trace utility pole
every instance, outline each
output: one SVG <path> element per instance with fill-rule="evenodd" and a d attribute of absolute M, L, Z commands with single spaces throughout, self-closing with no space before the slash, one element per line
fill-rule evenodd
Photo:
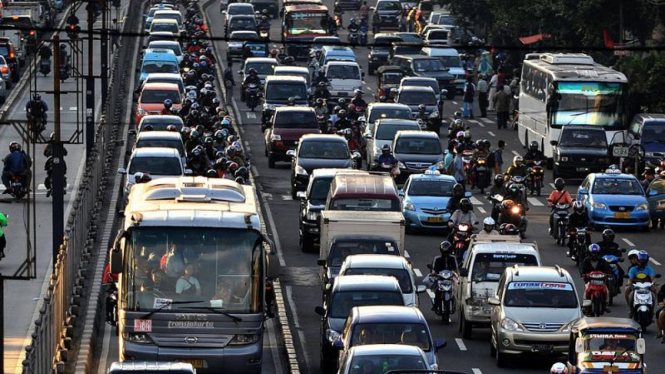
<path fill-rule="evenodd" d="M 64 236 L 64 169 L 63 146 L 61 138 L 60 85 L 60 68 L 53 69 L 54 75 L 54 138 L 51 144 L 52 160 L 51 180 L 52 186 L 52 242 L 53 268 L 54 273 L 60 246 Z M 54 61 L 60 61 L 60 43 L 58 33 L 54 33 L 53 37 Z"/>
<path fill-rule="evenodd" d="M 102 102 L 105 103 L 107 98 L 108 92 L 108 78 L 109 74 L 108 63 L 108 40 L 107 9 L 108 1 L 104 1 L 102 7 L 102 18 L 101 43 L 101 86 Z"/>
<path fill-rule="evenodd" d="M 86 79 L 86 126 L 85 130 L 86 136 L 86 157 L 90 157 L 90 155 L 94 145 L 95 131 L 94 124 L 95 98 L 95 82 L 93 66 L 94 56 L 94 42 L 93 35 L 94 13 L 93 0 L 88 0 L 87 4 L 88 18 L 88 73 Z"/>

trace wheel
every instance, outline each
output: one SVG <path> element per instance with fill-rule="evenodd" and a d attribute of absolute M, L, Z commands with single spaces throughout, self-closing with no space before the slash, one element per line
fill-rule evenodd
<path fill-rule="evenodd" d="M 275 162 L 274 158 L 270 155 L 268 155 L 268 165 L 270 169 L 275 168 Z"/>
<path fill-rule="evenodd" d="M 539 183 L 540 182 L 537 182 L 536 191 L 537 196 L 541 196 L 541 187 Z"/>
<path fill-rule="evenodd" d="M 472 327 L 471 323 L 466 320 L 464 316 L 461 315 L 461 326 L 460 326 L 463 338 L 468 339 L 470 339 L 472 334 Z"/>
<path fill-rule="evenodd" d="M 650 231 L 650 227 L 648 223 L 647 225 L 643 226 L 641 229 L 642 232 L 648 232 Z"/>
<path fill-rule="evenodd" d="M 267 147 L 264 147 L 264 156 L 267 157 L 268 157 L 269 153 Z"/>
<path fill-rule="evenodd" d="M 297 200 L 297 192 L 298 192 L 295 187 L 292 186 L 291 189 L 291 197 L 293 200 Z"/>
<path fill-rule="evenodd" d="M 369 65 L 368 68 L 368 74 L 371 76 L 375 75 L 375 70 L 373 66 L 371 65 Z"/>
<path fill-rule="evenodd" d="M 508 360 L 505 353 L 500 352 L 497 348 L 496 353 L 496 361 L 497 367 L 502 368 L 504 368 L 508 366 Z"/>
<path fill-rule="evenodd" d="M 598 317 L 602 316 L 603 312 L 602 302 L 601 301 L 600 297 L 596 296 L 593 300 L 593 310 L 592 314 L 594 317 Z"/>
<path fill-rule="evenodd" d="M 302 230 L 299 239 L 299 244 L 300 248 L 303 253 L 309 253 L 312 251 L 313 243 L 313 239 L 303 231 Z"/>
<path fill-rule="evenodd" d="M 612 286 L 608 293 L 608 306 L 613 306 L 613 299 L 615 294 L 614 291 L 614 284 L 612 284 Z"/>
<path fill-rule="evenodd" d="M 5 82 L 6 88 L 7 90 L 11 89 L 12 85 L 12 84 L 11 80 L 6 80 Z M 43 75 L 46 76 L 46 74 Z"/>
<path fill-rule="evenodd" d="M 492 339 L 491 338 L 489 342 L 490 346 L 490 355 L 493 359 L 495 357 L 497 352 L 495 347 L 492 341 Z"/>

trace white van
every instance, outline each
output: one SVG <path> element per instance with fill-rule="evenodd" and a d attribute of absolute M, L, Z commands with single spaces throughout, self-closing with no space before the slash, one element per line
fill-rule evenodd
<path fill-rule="evenodd" d="M 329 91 L 331 95 L 331 98 L 336 99 L 342 98 L 349 99 L 353 96 L 355 90 L 358 89 L 362 90 L 364 74 L 357 62 L 347 61 L 329 61 L 323 68 L 330 85 Z"/>
<path fill-rule="evenodd" d="M 458 93 L 462 93 L 464 89 L 464 85 L 466 74 L 466 72 L 464 68 L 458 51 L 454 48 L 438 47 L 425 47 L 421 49 L 421 54 L 431 57 L 435 57 L 440 59 L 445 67 L 449 69 L 448 72 L 453 75 L 457 82 L 456 87 Z"/>

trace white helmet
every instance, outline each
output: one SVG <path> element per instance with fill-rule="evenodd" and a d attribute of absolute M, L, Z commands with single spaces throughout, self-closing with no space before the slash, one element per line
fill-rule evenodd
<path fill-rule="evenodd" d="M 552 374 L 567 374 L 570 372 L 569 371 L 566 365 L 562 363 L 558 362 L 559 363 L 556 363 L 551 367 L 550 372 Z"/>
<path fill-rule="evenodd" d="M 637 249 L 632 249 L 634 250 L 629 251 L 627 256 L 630 260 L 630 257 L 634 256 L 638 256 L 639 252 Z"/>
<path fill-rule="evenodd" d="M 488 233 L 492 231 L 494 229 L 495 225 L 495 221 L 492 217 L 488 217 L 483 220 L 483 224 L 485 229 Z"/>

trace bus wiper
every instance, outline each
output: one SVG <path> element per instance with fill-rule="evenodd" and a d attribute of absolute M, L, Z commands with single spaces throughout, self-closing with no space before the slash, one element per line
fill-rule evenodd
<path fill-rule="evenodd" d="M 156 309 L 148 313 L 140 318 L 138 319 L 148 319 L 153 315 L 156 313 L 161 311 L 170 306 L 175 305 L 193 304 L 202 303 L 206 301 L 168 301 L 170 302 L 165 302 L 163 305 Z"/>
<path fill-rule="evenodd" d="M 186 309 L 191 309 L 208 310 L 214 313 L 226 316 L 231 319 L 237 324 L 237 322 L 243 322 L 242 318 L 235 316 L 221 310 L 222 308 L 218 307 L 204 306 L 200 307 L 196 307 Z"/>

